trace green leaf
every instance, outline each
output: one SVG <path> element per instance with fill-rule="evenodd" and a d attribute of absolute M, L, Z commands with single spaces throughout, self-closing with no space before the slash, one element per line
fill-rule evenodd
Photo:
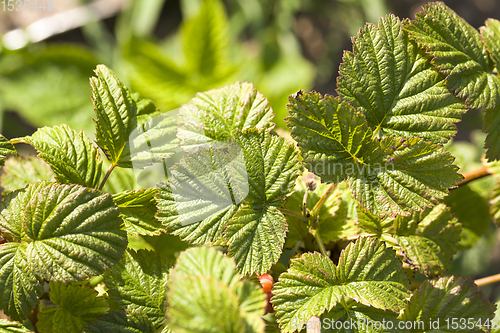
<path fill-rule="evenodd" d="M 10 141 L 0 134 L 0 167 L 4 165 L 5 158 L 9 155 L 17 155 L 17 152 L 15 148 Z"/>
<path fill-rule="evenodd" d="M 262 324 L 261 317 L 263 313 L 262 311 L 266 304 L 263 299 L 261 290 L 248 280 L 241 281 L 240 275 L 235 270 L 235 265 L 234 260 L 226 256 L 221 255 L 217 250 L 200 247 L 196 248 L 192 248 L 180 254 L 174 271 L 178 274 L 184 274 L 192 276 L 209 277 L 214 280 L 222 283 L 232 289 L 238 298 L 239 305 L 244 315 L 245 319 L 250 326 L 255 326 L 254 330 L 259 331 Z"/>
<path fill-rule="evenodd" d="M 264 323 L 260 317 L 264 314 L 266 303 L 265 296 L 257 285 L 245 280 L 241 280 L 235 271 L 234 262 L 225 258 L 221 253 L 212 248 L 190 248 L 180 255 L 176 266 L 170 275 L 168 296 L 169 306 L 167 310 L 168 327 L 176 332 L 264 332 Z"/>
<path fill-rule="evenodd" d="M 241 153 L 241 149 L 235 144 L 229 144 L 227 151 L 220 149 L 212 150 L 205 148 L 200 148 L 197 152 L 188 155 L 170 169 L 168 184 L 159 183 L 156 198 L 158 205 L 158 212 L 156 216 L 167 228 L 168 232 L 180 236 L 182 240 L 186 240 L 193 243 L 218 244 L 223 242 L 222 235 L 226 224 L 248 192 L 244 187 L 247 178 L 246 173 L 240 174 L 240 170 L 244 168 L 244 160 Z M 241 192 L 236 191 L 241 188 Z"/>
<path fill-rule="evenodd" d="M 166 296 L 168 273 L 171 267 L 167 259 L 163 254 L 142 250 L 136 252 L 132 250 L 127 250 L 123 258 L 118 265 L 114 266 L 104 274 L 104 282 L 109 289 L 108 293 L 110 297 L 119 307 L 130 310 L 138 309 L 144 312 L 151 321 L 155 327 L 161 326 L 165 318 L 166 304 Z"/>
<path fill-rule="evenodd" d="M 401 320 L 397 319 L 398 314 L 389 311 L 385 311 L 353 302 L 346 308 L 335 308 L 331 311 L 322 315 L 320 319 L 322 323 L 321 333 L 344 333 L 351 332 L 368 333 L 366 332 L 375 333 L 398 333 L 409 332 L 399 327 L 404 327 L 405 323 L 401 323 Z M 295 325 L 299 325 L 301 323 L 295 322 Z M 342 325 L 341 329 L 336 328 Z"/>
<path fill-rule="evenodd" d="M 51 281 L 79 281 L 91 276 L 99 275 L 105 270 L 119 261 L 127 244 L 126 233 L 122 228 L 122 221 L 119 215 L 119 210 L 114 204 L 110 195 L 76 185 L 57 185 L 53 184 L 42 188 L 31 196 L 28 204 L 25 208 L 22 222 L 30 241 L 26 252 L 30 269 L 38 276 Z"/>
<path fill-rule="evenodd" d="M 39 152 L 38 156 L 46 162 L 52 169 L 58 182 L 65 184 L 78 184 L 87 187 L 97 188 L 101 179 L 102 163 L 97 149 L 92 146 L 89 139 L 83 131 L 77 132 L 64 124 L 59 126 L 39 128 L 32 136 L 21 138 L 20 141 L 31 145 Z"/>
<path fill-rule="evenodd" d="M 450 192 L 450 195 L 444 198 L 444 203 L 450 208 L 451 212 L 458 220 L 462 225 L 462 232 L 459 246 L 468 248 L 472 246 L 478 239 L 482 235 L 487 231 L 492 219 L 490 215 L 490 207 L 486 199 L 482 197 L 479 193 L 475 191 L 469 186 L 465 185 L 457 188 Z"/>
<path fill-rule="evenodd" d="M 292 137 L 297 141 L 307 169 L 321 177 L 324 182 L 339 182 L 347 179 L 352 193 L 363 206 L 371 212 L 381 217 L 399 215 L 408 215 L 415 210 L 420 210 L 431 205 L 449 193 L 448 188 L 455 187 L 461 176 L 457 174 L 457 167 L 452 165 L 453 157 L 448 153 L 443 152 L 442 147 L 424 141 L 420 138 L 403 139 L 391 136 L 380 139 L 372 138 L 373 134 L 361 112 L 356 112 L 352 106 L 328 95 L 324 97 L 315 92 L 307 93 L 301 91 L 290 97 L 289 111 L 292 116 L 286 119 L 292 131 Z"/>
<path fill-rule="evenodd" d="M 53 172 L 47 164 L 42 160 L 34 156 L 30 156 L 26 157 L 22 156 L 17 156 L 6 160 L 3 168 L 3 172 L 0 178 L 0 182 L 4 192 L 4 194 L 26 187 L 28 184 L 41 181 L 55 181 Z"/>
<path fill-rule="evenodd" d="M 271 129 L 275 126 L 271 121 L 274 116 L 266 98 L 259 92 L 255 89 L 251 83 L 241 82 L 237 83 L 202 93 L 198 93 L 189 103 L 182 106 L 179 112 L 179 116 L 182 122 L 180 126 L 179 133 L 182 147 L 198 146 L 214 140 L 225 141 L 230 141 L 236 132 L 245 130 L 253 127 L 258 128 L 267 128 Z"/>
<path fill-rule="evenodd" d="M 221 143 L 217 149 L 200 148 L 197 152 L 191 153 L 171 168 L 168 184 L 159 185 L 157 217 L 168 227 L 168 231 L 194 243 L 217 244 L 229 244 L 229 254 L 235 257 L 239 271 L 244 274 L 256 271 L 265 273 L 280 256 L 286 230 L 286 221 L 277 208 L 281 206 L 285 197 L 293 191 L 294 182 L 298 174 L 298 158 L 293 146 L 286 143 L 284 139 L 270 135 L 267 129 L 250 129 L 236 134 L 233 143 Z M 264 246 L 271 246 L 271 253 L 266 253 Z M 221 238 L 225 229 L 225 239 Z"/>
<path fill-rule="evenodd" d="M 27 239 L 26 231 L 24 227 L 24 211 L 30 201 L 41 189 L 50 183 L 43 181 L 45 182 L 33 183 L 23 189 L 17 190 L 6 195 L 3 201 L 0 202 L 0 230 L 3 237 L 10 241 L 19 241 Z"/>
<path fill-rule="evenodd" d="M 155 333 L 155 328 L 145 313 L 139 310 L 131 310 L 127 311 L 114 311 L 100 318 L 96 321 L 90 324 L 84 331 L 86 333 L 107 333 L 111 332 L 116 333 Z"/>
<path fill-rule="evenodd" d="M 42 281 L 34 275 L 28 267 L 26 255 L 27 243 L 21 243 L 13 242 L 0 245 L 0 306 L 2 311 L 13 319 L 21 321 L 33 310 L 38 303 L 38 299 L 42 293 Z M 0 332 L 3 330 L 0 325 Z"/>
<path fill-rule="evenodd" d="M 408 304 L 405 308 L 400 317 L 403 321 L 423 321 L 425 328 L 424 330 L 413 330 L 412 332 L 430 331 L 429 324 L 439 320 L 437 327 L 431 327 L 435 330 L 441 332 L 484 332 L 479 326 L 485 323 L 487 319 L 492 320 L 494 311 L 494 305 L 490 303 L 487 299 L 470 278 L 466 279 L 459 277 L 450 276 L 431 281 L 424 281 L 418 290 L 414 292 Z M 462 325 L 455 327 L 451 325 L 453 319 L 460 321 L 463 317 L 468 322 L 473 322 L 475 327 L 472 328 Z"/>
<path fill-rule="evenodd" d="M 480 28 L 480 32 L 487 49 L 492 58 L 496 68 L 500 68 L 500 21 L 491 18 L 487 19 L 484 26 Z"/>
<path fill-rule="evenodd" d="M 491 194 L 491 197 L 490 202 L 491 206 L 490 211 L 494 218 L 499 224 L 500 218 L 500 181 L 498 181 L 494 189 Z"/>
<path fill-rule="evenodd" d="M 305 253 L 299 258 L 292 260 L 288 271 L 282 274 L 273 289 L 274 296 L 272 300 L 280 326 L 283 332 L 293 332 L 301 327 L 295 327 L 294 322 L 304 323 L 312 316 L 322 314 L 333 309 L 342 315 L 351 304 L 358 303 L 378 309 L 398 312 L 405 306 L 409 287 L 405 274 L 398 259 L 393 251 L 385 247 L 384 243 L 366 237 L 357 239 L 356 243 L 352 243 L 342 252 L 337 266 L 328 258 L 316 253 Z"/>
<path fill-rule="evenodd" d="M 422 212 L 416 212 L 408 217 L 397 217 L 394 223 L 395 227 L 395 238 L 406 256 L 410 264 L 415 267 L 428 276 L 434 276 L 441 275 L 446 271 L 457 248 L 460 237 L 461 228 L 445 205 L 441 204 L 427 209 Z"/>
<path fill-rule="evenodd" d="M 115 203 L 120 209 L 120 213 L 126 227 L 128 235 L 158 235 L 165 229 L 155 216 L 157 210 L 154 196 L 158 191 L 155 189 L 144 189 L 146 190 L 130 191 L 126 191 L 113 195 L 113 199 Z"/>
<path fill-rule="evenodd" d="M 95 71 L 97 77 L 92 77 L 90 80 L 92 92 L 92 98 L 95 108 L 95 112 L 97 117 L 94 121 L 96 130 L 96 141 L 99 147 L 103 149 L 111 163 L 123 167 L 131 167 L 131 156 L 129 139 L 132 132 L 142 123 L 158 113 L 152 101 L 141 99 L 137 96 L 131 94 L 129 90 L 110 69 L 103 65 L 98 65 Z"/>
<path fill-rule="evenodd" d="M 447 75 L 446 86 L 455 92 L 458 97 L 466 99 L 466 105 L 471 108 L 478 108 L 483 107 L 487 109 L 494 107 L 499 99 L 500 80 L 497 75 L 490 74 L 494 68 L 493 63 L 478 31 L 443 3 L 436 2 L 423 6 L 423 12 L 416 13 L 416 20 L 405 26 L 405 30 L 422 45 L 433 58 L 432 63 L 443 73 Z"/>
<path fill-rule="evenodd" d="M 172 157 L 177 153 L 185 153 L 179 145 L 179 140 L 177 136 L 179 120 L 178 111 L 165 112 L 167 113 L 144 115 L 138 116 L 136 127 L 132 129 L 129 138 L 130 154 L 131 164 L 135 172 L 142 170 L 142 173 L 149 166 L 158 162 L 160 171 L 158 175 L 153 176 L 152 184 L 146 183 L 144 178 L 147 172 L 136 175 L 137 180 L 143 187 L 154 187 L 160 180 L 165 178 L 165 164 L 171 162 L 165 160 Z"/>
<path fill-rule="evenodd" d="M 295 148 L 284 139 L 270 134 L 267 129 L 250 129 L 242 132 L 238 132 L 235 136 L 235 142 L 239 144 L 243 152 L 248 176 L 249 192 L 246 200 L 255 203 L 281 206 L 284 199 L 292 193 L 294 189 L 294 184 L 299 172 L 299 160 Z"/>
<path fill-rule="evenodd" d="M 245 325 L 245 321 L 240 314 L 237 297 L 231 289 L 222 282 L 206 277 L 183 275 L 171 281 L 171 291 L 168 295 L 169 301 L 168 311 L 167 315 L 169 319 L 169 327 L 176 332 L 218 332 L 222 333 L 227 332 L 247 332 Z"/>
<path fill-rule="evenodd" d="M 56 306 L 51 305 L 43 308 L 38 317 L 37 328 L 40 333 L 64 332 L 73 333 L 81 333 L 86 326 L 109 311 L 109 307 L 106 299 L 97 296 L 97 292 L 91 288 L 68 284 L 54 282 L 50 282 L 50 299 Z"/>
<path fill-rule="evenodd" d="M 247 206 L 240 208 L 234 215 L 229 222 L 225 233 L 229 244 L 229 255 L 235 258 L 238 271 L 244 274 L 256 272 L 262 274 L 269 270 L 273 264 L 277 262 L 281 255 L 287 229 L 286 221 L 283 215 L 276 206 L 268 206 L 258 207 Z"/>
<path fill-rule="evenodd" d="M 338 93 L 340 98 L 347 101 L 364 114 L 368 123 L 378 137 L 393 135 L 408 138 L 418 136 L 434 143 L 442 144 L 447 142 L 456 132 L 455 122 L 459 121 L 462 113 L 466 111 L 463 103 L 444 86 L 444 75 L 439 73 L 429 62 L 430 60 L 413 41 L 409 40 L 408 35 L 402 28 L 402 22 L 392 14 L 379 21 L 378 26 L 369 23 L 353 39 L 353 53 L 345 51 L 338 81 Z"/>
<path fill-rule="evenodd" d="M 485 141 L 486 155 L 487 159 L 491 161 L 494 160 L 500 160 L 500 131 L 497 130 L 500 126 L 500 103 L 493 108 L 485 110 L 484 116 L 484 120 L 483 131 L 488 134 Z"/>
<path fill-rule="evenodd" d="M 382 220 L 358 208 L 358 219 L 360 228 L 369 232 L 373 232 L 382 239 L 387 241 L 399 250 L 405 262 L 411 267 L 428 276 L 434 276 L 441 275 L 447 270 L 455 252 L 456 252 L 461 230 L 460 226 L 451 214 L 450 209 L 442 204 L 427 209 L 422 212 L 415 212 L 409 216 L 399 216 L 395 218 L 387 218 Z"/>
<path fill-rule="evenodd" d="M 184 52 L 187 62 L 187 70 L 205 76 L 219 76 L 224 74 L 230 69 L 228 65 L 229 61 L 229 35 L 227 18 L 222 1 L 216 0 L 208 0 L 203 2 L 203 5 L 196 16 L 184 22 L 182 26 L 182 33 Z"/>
<path fill-rule="evenodd" d="M 484 126 L 484 132 L 488 134 L 485 144 L 485 148 L 488 148 L 486 156 L 489 160 L 500 159 L 500 135 L 497 129 L 500 125 L 500 106 L 498 105 L 494 108 L 490 108 L 485 111 Z M 497 69 L 500 68 L 500 21 L 493 19 L 487 19 L 485 25 L 486 26 L 480 28 L 481 35 L 492 58 Z"/>
<path fill-rule="evenodd" d="M 29 330 L 19 322 L 15 322 L 4 319 L 0 319 L 0 333 L 31 333 L 33 332 Z"/>

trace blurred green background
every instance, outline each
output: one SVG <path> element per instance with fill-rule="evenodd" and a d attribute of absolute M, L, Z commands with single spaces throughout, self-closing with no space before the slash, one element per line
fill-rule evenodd
<path fill-rule="evenodd" d="M 31 134 L 36 127 L 66 123 L 76 129 L 84 129 L 92 138 L 93 126 L 91 118 L 93 114 L 88 81 L 96 64 L 103 63 L 114 70 L 132 89 L 153 100 L 162 111 L 172 110 L 186 102 L 197 93 L 239 81 L 250 81 L 268 98 L 275 112 L 277 125 L 284 128 L 287 97 L 300 89 L 315 90 L 324 93 L 335 94 L 336 77 L 343 50 L 351 50 L 350 38 L 367 22 L 376 23 L 380 17 L 392 12 L 402 18 L 412 17 L 426 1 L 408 0 L 182 0 L 54 0 L 52 9 L 0 11 L 0 28 L 2 48 L 0 55 L 0 108 L 3 133 L 9 138 Z M 500 17 L 500 2 L 493 0 L 450 0 L 444 2 L 477 28 L 489 17 Z M 480 127 L 481 118 L 470 116 L 467 132 Z"/>
<path fill-rule="evenodd" d="M 411 18 L 428 1 L 410 0 L 108 0 L 95 1 L 73 0 L 53 0 L 53 10 L 8 11 L 0 9 L 0 114 L 2 133 L 8 138 L 30 135 L 39 127 L 65 123 L 77 130 L 83 129 L 93 138 L 93 108 L 88 80 L 97 64 L 106 64 L 133 90 L 154 101 L 161 111 L 170 111 L 189 101 L 196 93 L 240 81 L 251 81 L 268 99 L 274 110 L 276 124 L 283 128 L 288 96 L 300 89 L 312 90 L 335 95 L 336 80 L 343 50 L 351 50 L 351 39 L 367 22 L 376 23 L 380 17 L 392 12 L 401 18 Z M 488 216 L 488 199 L 494 180 L 490 177 L 464 188 L 475 193 L 468 214 L 461 219 L 470 222 L 468 227 L 479 232 L 469 235 L 469 250 L 459 252 L 454 259 L 452 273 L 480 277 L 495 273 L 500 261 L 499 232 Z M 447 147 L 457 158 L 456 163 L 465 171 L 481 166 L 480 159 L 483 152 L 482 113 L 472 109 L 463 117 L 455 142 Z M 446 4 L 478 29 L 488 17 L 500 19 L 500 0 L 444 0 Z M 484 289 L 495 301 L 500 293 L 500 287 L 493 285 Z M 161 241 L 156 238 L 148 242 L 154 247 Z M 467 192 L 463 197 L 472 198 Z"/>

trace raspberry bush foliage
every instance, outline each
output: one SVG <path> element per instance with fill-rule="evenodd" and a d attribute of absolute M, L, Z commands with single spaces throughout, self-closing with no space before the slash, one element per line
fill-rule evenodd
<path fill-rule="evenodd" d="M 39 128 L 33 135 L 9 140 L 2 136 L 0 142 L 2 201 L 0 205 L 0 308 L 11 320 L 0 319 L 0 332 L 306 332 L 314 319 L 322 324 L 321 332 L 496 332 L 495 307 L 471 278 L 447 274 L 455 252 L 468 250 L 488 229 L 490 221 L 500 217 L 500 184 L 491 193 L 491 206 L 467 185 L 472 178 L 458 168 L 450 141 L 463 114 L 472 109 L 484 113 L 484 175 L 500 178 L 500 78 L 500 21 L 489 19 L 478 31 L 442 3 L 428 3 L 413 21 L 388 15 L 375 24 L 367 24 L 352 40 L 352 51 L 346 51 L 339 72 L 336 96 L 301 90 L 289 97 L 287 124 L 290 132 L 275 129 L 273 112 L 264 96 L 245 81 L 198 94 L 174 113 L 156 109 L 154 102 L 130 91 L 108 67 L 99 64 L 90 83 L 95 112 L 95 141 L 66 125 Z M 38 153 L 36 157 L 17 156 L 16 145 L 29 143 Z M 355 319 L 384 325 L 338 326 Z M 163 179 L 145 171 L 159 165 Z M 410 327 L 404 324 L 419 321 L 424 326 Z M 264 292 L 258 282 L 267 280 Z"/>

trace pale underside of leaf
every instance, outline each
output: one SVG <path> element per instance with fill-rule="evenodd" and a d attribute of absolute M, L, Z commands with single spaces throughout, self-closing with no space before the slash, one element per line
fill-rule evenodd
<path fill-rule="evenodd" d="M 210 277 L 218 281 L 222 281 L 228 286 L 233 287 L 240 282 L 240 276 L 235 270 L 235 263 L 233 259 L 227 256 L 222 255 L 221 253 L 213 248 L 207 247 L 193 247 L 181 253 L 178 258 L 173 272 L 199 276 L 205 276 Z"/>
<path fill-rule="evenodd" d="M 0 333 L 31 333 L 33 332 L 29 330 L 19 322 L 15 322 L 4 319 L 0 319 Z"/>
<path fill-rule="evenodd" d="M 465 110 L 464 104 L 444 86 L 444 76 L 429 64 L 430 58 L 424 54 L 402 29 L 402 24 L 396 16 L 390 15 L 379 21 L 378 27 L 369 23 L 353 40 L 353 53 L 348 52 L 344 53 L 344 62 L 341 66 L 338 82 L 338 93 L 341 98 L 348 101 L 358 110 L 363 112 L 368 123 L 378 137 L 390 135 L 407 138 L 418 136 L 435 143 L 442 144 L 448 141 L 456 132 L 455 122 L 459 121 Z"/>

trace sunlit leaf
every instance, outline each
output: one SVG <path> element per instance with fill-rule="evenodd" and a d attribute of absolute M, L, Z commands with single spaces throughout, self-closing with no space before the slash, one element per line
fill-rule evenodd
<path fill-rule="evenodd" d="M 478 31 L 470 25 L 442 2 L 436 2 L 423 6 L 423 11 L 416 14 L 416 20 L 405 26 L 405 30 L 422 45 L 433 58 L 432 63 L 443 73 L 447 75 L 446 86 L 455 92 L 458 97 L 466 99 L 466 106 L 473 108 L 483 107 L 487 109 L 494 107 L 499 99 L 500 81 L 497 75 L 491 74 L 494 65 Z"/>
<path fill-rule="evenodd" d="M 403 31 L 401 21 L 393 15 L 389 15 L 379 21 L 378 25 L 368 24 L 353 39 L 353 53 L 349 52 L 344 53 L 344 62 L 341 66 L 338 87 L 339 96 L 350 103 L 364 114 L 368 123 L 378 137 L 393 135 L 408 138 L 418 136 L 435 143 L 446 143 L 456 132 L 455 122 L 459 121 L 462 113 L 466 111 L 463 103 L 444 86 L 444 76 L 430 64 L 430 58 L 409 38 L 407 32 Z"/>
<path fill-rule="evenodd" d="M 457 167 L 452 165 L 453 159 L 449 153 L 445 153 L 440 146 L 426 142 L 419 138 L 404 139 L 390 136 L 379 139 L 373 138 L 372 130 L 368 126 L 364 116 L 347 103 L 328 95 L 322 96 L 316 92 L 308 93 L 301 91 L 290 97 L 289 111 L 291 115 L 287 120 L 293 137 L 297 142 L 306 167 L 310 171 L 321 177 L 323 181 L 337 183 L 347 179 L 352 193 L 365 208 L 379 216 L 407 215 L 414 211 L 430 206 L 448 193 L 448 188 L 455 187 L 461 176 L 457 174 Z"/>
<path fill-rule="evenodd" d="M 391 311 L 397 313 L 405 306 L 409 287 L 408 282 L 394 251 L 386 248 L 382 242 L 368 238 L 361 238 L 355 243 L 351 243 L 342 253 L 337 266 L 328 258 L 318 253 L 305 253 L 299 258 L 292 260 L 288 271 L 282 274 L 273 289 L 274 296 L 272 300 L 280 326 L 283 332 L 293 332 L 301 329 L 295 323 L 306 323 L 310 317 L 334 310 L 338 312 L 340 317 L 346 310 L 346 304 L 358 303 L 378 309 Z"/>
<path fill-rule="evenodd" d="M 83 186 L 95 188 L 99 186 L 101 178 L 102 164 L 98 150 L 92 146 L 88 137 L 83 131 L 77 132 L 63 124 L 63 125 L 51 127 L 44 127 L 37 130 L 33 135 L 20 139 L 23 142 L 30 143 L 38 152 L 38 156 L 46 162 L 54 172 L 58 182 L 65 184 L 79 184 Z"/>

